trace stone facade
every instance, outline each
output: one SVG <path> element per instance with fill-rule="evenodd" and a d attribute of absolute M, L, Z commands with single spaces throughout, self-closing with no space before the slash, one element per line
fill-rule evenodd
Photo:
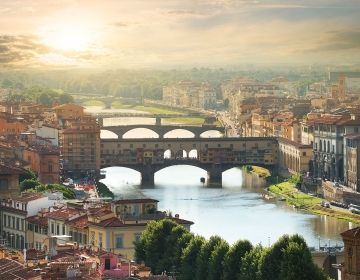
<path fill-rule="evenodd" d="M 216 93 L 214 89 L 207 83 L 199 83 L 192 81 L 181 81 L 175 85 L 167 86 L 163 87 L 163 101 L 168 105 L 176 107 L 180 107 L 195 108 L 206 109 L 213 108 L 216 103 Z"/>

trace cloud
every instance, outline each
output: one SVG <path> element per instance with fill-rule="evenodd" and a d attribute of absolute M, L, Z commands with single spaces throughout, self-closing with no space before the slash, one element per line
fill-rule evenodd
<path fill-rule="evenodd" d="M 38 54 L 42 54 L 48 51 L 48 48 L 44 46 L 36 41 L 35 37 L 29 36 L 2 35 L 0 35 L 0 64 L 14 64 L 25 63 L 33 58 Z"/>
<path fill-rule="evenodd" d="M 319 52 L 348 51 L 353 50 L 360 51 L 360 30 L 340 30 L 338 31 L 330 31 L 326 32 L 324 37 L 319 40 L 316 46 L 305 50 L 303 51 L 307 53 L 310 52 Z"/>

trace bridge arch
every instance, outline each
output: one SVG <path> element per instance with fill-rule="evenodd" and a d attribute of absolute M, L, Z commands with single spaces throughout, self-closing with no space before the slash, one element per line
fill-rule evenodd
<path fill-rule="evenodd" d="M 197 158 L 199 157 L 199 153 L 197 149 L 193 149 L 189 151 L 188 154 L 188 158 Z"/>
<path fill-rule="evenodd" d="M 119 139 L 119 136 L 115 133 L 112 131 L 111 130 L 101 129 L 100 132 L 100 138 L 103 139 Z"/>
<path fill-rule="evenodd" d="M 195 133 L 189 130 L 190 129 L 174 128 L 176 129 L 172 129 L 166 132 L 163 137 L 166 138 L 192 138 L 196 137 Z M 179 135 L 180 134 L 182 135 Z"/>
<path fill-rule="evenodd" d="M 160 137 L 158 133 L 155 131 L 149 128 L 144 128 L 140 127 L 138 128 L 133 128 L 126 131 L 122 136 L 123 139 L 127 139 L 144 138 L 158 138 Z"/>
<path fill-rule="evenodd" d="M 200 134 L 200 138 L 218 138 L 223 137 L 223 134 L 218 130 L 212 129 L 210 129 L 205 131 Z"/>

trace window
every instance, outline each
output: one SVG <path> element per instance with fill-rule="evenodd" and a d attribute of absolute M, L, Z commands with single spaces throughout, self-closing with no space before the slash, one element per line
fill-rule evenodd
<path fill-rule="evenodd" d="M 102 241 L 103 243 L 102 238 L 102 233 L 99 233 L 99 247 L 101 250 L 102 246 Z"/>
<path fill-rule="evenodd" d="M 0 191 L 7 191 L 9 186 L 8 185 L 8 180 L 6 179 L 0 179 Z"/>
<path fill-rule="evenodd" d="M 60 227 L 58 223 L 56 226 L 56 234 L 58 234 L 59 236 L 60 232 Z"/>
<path fill-rule="evenodd" d="M 121 235 L 117 235 L 116 238 L 116 243 L 115 245 L 117 249 L 122 248 L 123 248 L 123 236 Z"/>
<path fill-rule="evenodd" d="M 66 234 L 65 231 L 65 225 L 63 225 L 62 228 L 62 234 L 65 235 Z"/>
<path fill-rule="evenodd" d="M 55 234 L 54 229 L 54 225 L 55 224 L 51 223 L 51 233 L 54 234 Z"/>
<path fill-rule="evenodd" d="M 3 225 L 5 228 L 6 225 L 7 217 L 8 216 L 4 214 L 3 217 Z"/>

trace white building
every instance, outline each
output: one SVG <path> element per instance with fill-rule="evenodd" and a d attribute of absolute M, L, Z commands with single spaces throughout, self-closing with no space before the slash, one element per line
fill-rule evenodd
<path fill-rule="evenodd" d="M 22 249 L 26 247 L 26 233 L 27 225 L 25 219 L 30 216 L 36 215 L 40 209 L 50 207 L 55 202 L 42 194 L 38 193 L 23 193 L 19 196 L 6 200 L 0 202 L 1 232 L 1 236 L 7 241 L 7 245 L 12 248 L 18 249 Z"/>

